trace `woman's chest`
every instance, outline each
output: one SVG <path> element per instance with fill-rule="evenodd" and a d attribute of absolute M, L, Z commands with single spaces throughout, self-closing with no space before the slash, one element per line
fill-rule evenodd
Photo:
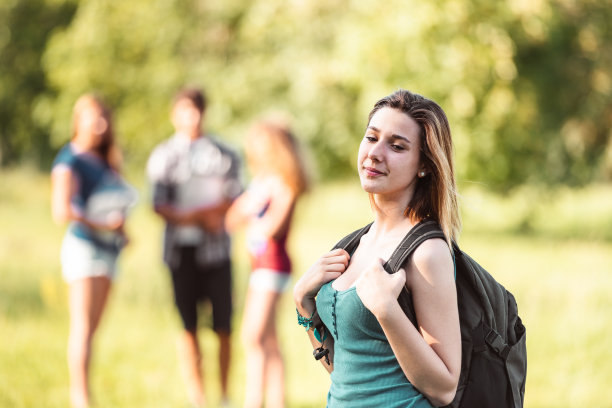
<path fill-rule="evenodd" d="M 362 242 L 352 255 L 348 266 L 344 273 L 334 281 L 333 286 L 334 289 L 342 291 L 355 286 L 356 281 L 367 268 L 376 267 L 383 264 L 383 260 L 385 261 L 390 258 L 395 246 L 377 246 L 369 245 L 365 242 Z"/>
<path fill-rule="evenodd" d="M 363 304 L 357 293 L 355 287 L 340 291 L 335 290 L 330 283 L 323 286 L 316 299 L 317 309 L 322 320 L 333 337 L 335 341 L 345 345 L 349 345 L 356 341 L 372 338 L 381 340 L 385 339 L 384 333 L 379 323 L 376 318 Z"/>

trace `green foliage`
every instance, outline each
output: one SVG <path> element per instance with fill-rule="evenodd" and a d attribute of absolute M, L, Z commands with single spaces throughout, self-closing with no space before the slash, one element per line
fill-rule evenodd
<path fill-rule="evenodd" d="M 509 83 L 512 94 L 508 93 L 499 103 L 508 110 L 489 137 L 492 150 L 474 149 L 469 163 L 475 174 L 487 172 L 493 162 L 500 169 L 490 178 L 502 185 L 528 182 L 579 185 L 595 180 L 610 180 L 612 176 L 612 56 L 612 34 L 610 27 L 612 9 L 610 2 L 587 1 L 579 2 L 559 0 L 550 2 L 518 3 L 514 7 L 514 17 L 507 29 L 513 51 L 513 62 L 516 68 L 516 77 Z M 486 121 L 488 117 L 482 116 L 478 122 Z M 475 122 L 474 129 L 483 127 Z"/>
<path fill-rule="evenodd" d="M 104 95 L 115 110 L 119 137 L 132 166 L 141 168 L 153 145 L 172 132 L 168 120 L 169 102 L 176 89 L 188 83 L 205 87 L 212 101 L 206 124 L 239 145 L 246 126 L 263 112 L 282 111 L 291 116 L 297 133 L 309 147 L 322 178 L 339 178 L 352 172 L 355 155 L 369 109 L 376 100 L 398 88 L 408 88 L 436 100 L 448 113 L 455 136 L 459 179 L 486 183 L 491 189 L 503 192 L 525 183 L 575 185 L 612 179 L 612 76 L 612 35 L 609 26 L 612 16 L 611 2 L 556 0 L 501 2 L 446 0 L 440 2 L 336 0 L 332 1 L 230 0 L 224 2 L 165 0 L 117 2 L 102 0 L 81 0 L 73 20 L 65 27 L 68 6 L 59 0 L 47 0 L 47 9 L 58 3 L 63 7 L 53 39 L 29 45 L 28 54 L 43 55 L 43 87 L 36 88 L 14 107 L 8 103 L 4 109 L 15 117 L 2 135 L 4 145 L 16 124 L 51 135 L 51 144 L 55 149 L 69 138 L 70 108 L 80 93 L 96 90 Z M 22 92 L 21 88 L 0 89 L 3 102 Z M 6 156 L 16 161 L 24 154 L 22 150 L 2 148 Z M 13 145 L 33 144 L 23 132 L 15 135 Z M 10 30 L 27 30 L 11 19 Z"/>
<path fill-rule="evenodd" d="M 26 159 L 47 165 L 53 150 L 48 139 L 48 132 L 32 119 L 36 98 L 49 93 L 49 88 L 45 74 L 41 66 L 41 57 L 49 38 L 55 30 L 69 24 L 76 8 L 72 1 L 50 0 L 8 0 L 0 3 L 0 75 L 0 165 L 5 165 Z"/>

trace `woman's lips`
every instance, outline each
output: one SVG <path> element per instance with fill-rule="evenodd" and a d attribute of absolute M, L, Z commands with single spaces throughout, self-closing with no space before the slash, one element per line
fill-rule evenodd
<path fill-rule="evenodd" d="M 384 175 L 384 173 L 374 168 L 370 167 L 364 167 L 364 170 L 367 176 L 372 177 L 380 176 Z"/>

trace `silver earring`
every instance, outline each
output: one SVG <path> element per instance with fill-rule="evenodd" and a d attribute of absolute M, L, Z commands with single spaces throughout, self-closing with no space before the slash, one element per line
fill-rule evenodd
<path fill-rule="evenodd" d="M 425 171 L 420 171 L 418 174 L 419 177 L 421 178 L 425 177 L 426 174 Z"/>

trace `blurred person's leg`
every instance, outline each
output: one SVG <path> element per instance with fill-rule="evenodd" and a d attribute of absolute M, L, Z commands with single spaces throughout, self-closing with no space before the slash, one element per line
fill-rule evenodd
<path fill-rule="evenodd" d="M 225 405 L 229 403 L 228 397 L 229 377 L 231 354 L 231 330 L 232 300 L 231 265 L 231 261 L 227 261 L 216 265 L 210 265 L 204 268 L 200 275 L 201 279 L 201 284 L 205 289 L 202 295 L 210 300 L 212 306 L 213 322 L 213 329 L 217 335 L 219 342 L 219 367 L 221 394 L 221 404 Z"/>
<path fill-rule="evenodd" d="M 184 247 L 179 249 L 179 262 L 171 270 L 175 303 L 183 324 L 183 330 L 180 334 L 177 344 L 177 348 L 180 370 L 186 386 L 189 400 L 193 405 L 198 406 L 204 405 L 206 401 L 203 383 L 203 373 L 201 365 L 202 356 L 197 334 L 197 323 L 198 319 L 197 310 L 199 295 L 198 267 L 195 257 L 195 247 Z"/>
<path fill-rule="evenodd" d="M 179 338 L 178 347 L 179 362 L 182 374 L 187 387 L 188 396 L 191 403 L 197 406 L 203 406 L 205 403 L 205 395 L 203 385 L 203 377 L 201 365 L 201 353 L 197 335 L 197 328 L 192 330 L 184 330 Z"/>
<path fill-rule="evenodd" d="M 70 379 L 70 397 L 71 405 L 76 408 L 88 407 L 90 402 L 88 375 L 93 336 L 99 323 L 107 300 L 111 285 L 110 278 L 100 276 L 77 279 L 70 284 L 69 295 L 70 327 L 68 342 L 68 364 Z"/>
<path fill-rule="evenodd" d="M 220 380 L 222 403 L 228 403 L 228 388 L 229 374 L 231 355 L 231 341 L 230 332 L 223 330 L 217 330 L 217 334 L 219 341 L 219 358 Z"/>
<path fill-rule="evenodd" d="M 275 321 L 273 322 L 269 333 L 266 333 L 265 346 L 265 350 L 266 362 L 265 366 L 266 388 L 266 407 L 271 408 L 281 408 L 285 406 L 284 362 L 282 356 L 278 339 Z M 277 311 L 275 306 L 273 314 Z M 275 316 L 271 317 L 275 320 Z"/>
<path fill-rule="evenodd" d="M 283 372 L 278 343 L 275 339 L 275 315 L 276 305 L 280 296 L 279 293 L 250 286 L 247 293 L 242 325 L 242 341 L 245 348 L 246 366 L 246 375 L 244 408 L 262 407 L 265 393 L 267 400 L 266 406 L 272 407 L 283 406 L 284 402 Z M 270 341 L 271 333 L 274 338 Z"/>

